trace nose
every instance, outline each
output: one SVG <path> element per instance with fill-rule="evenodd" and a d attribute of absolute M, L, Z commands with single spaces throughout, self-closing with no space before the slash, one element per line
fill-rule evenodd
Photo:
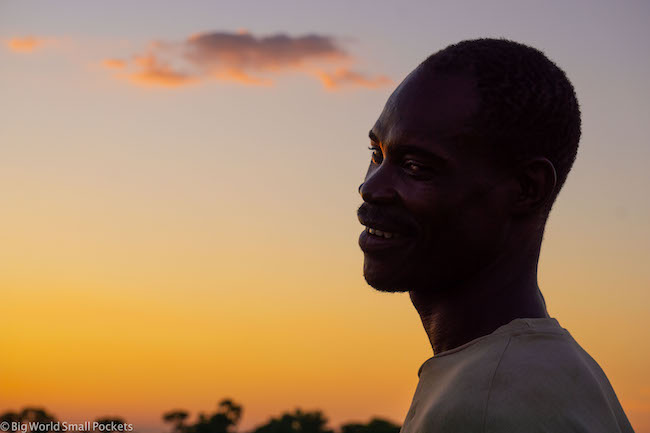
<path fill-rule="evenodd" d="M 364 182 L 359 187 L 359 193 L 365 202 L 381 204 L 382 203 L 389 203 L 395 201 L 397 197 L 397 193 L 394 186 L 394 181 L 386 166 L 381 165 L 373 170 L 372 173 L 368 173 Z"/>

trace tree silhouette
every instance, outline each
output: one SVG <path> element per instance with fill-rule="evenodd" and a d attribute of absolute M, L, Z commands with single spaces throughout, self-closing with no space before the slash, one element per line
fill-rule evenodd
<path fill-rule="evenodd" d="M 27 424 L 31 422 L 36 423 L 47 424 L 51 422 L 57 422 L 56 417 L 49 413 L 44 408 L 36 407 L 25 407 L 19 412 L 8 411 L 0 415 L 0 422 L 19 422 Z M 31 431 L 29 424 L 27 427 L 27 432 Z"/>
<path fill-rule="evenodd" d="M 387 420 L 379 418 L 372 418 L 368 424 L 350 423 L 341 426 L 341 433 L 399 433 L 401 427 Z"/>
<path fill-rule="evenodd" d="M 102 431 L 109 432 L 114 430 L 110 428 L 112 425 L 125 424 L 126 424 L 125 420 L 123 418 L 117 417 L 111 417 L 105 416 L 107 417 L 101 417 L 96 419 L 95 422 L 100 426 L 104 426 L 108 428 L 104 429 L 99 428 L 101 432 Z"/>
<path fill-rule="evenodd" d="M 230 399 L 223 399 L 219 404 L 219 413 L 223 414 L 226 418 L 230 420 L 232 425 L 236 425 L 239 421 L 242 413 L 242 409 L 241 405 L 238 405 Z"/>
<path fill-rule="evenodd" d="M 21 411 L 20 416 L 20 422 L 32 422 L 45 423 L 56 422 L 56 418 L 52 415 L 47 412 L 44 408 L 32 407 L 26 407 Z"/>
<path fill-rule="evenodd" d="M 180 409 L 169 411 L 163 414 L 163 421 L 167 423 L 171 423 L 173 426 L 173 431 L 176 433 L 182 433 L 186 431 L 187 427 L 184 423 L 187 418 L 189 417 L 189 413 L 187 411 Z"/>
<path fill-rule="evenodd" d="M 293 413 L 284 413 L 278 418 L 271 418 L 268 423 L 256 428 L 252 433 L 333 433 L 332 431 L 325 428 L 327 421 L 321 411 L 304 412 L 297 408 Z"/>
<path fill-rule="evenodd" d="M 219 403 L 218 410 L 210 416 L 200 413 L 198 422 L 190 428 L 190 433 L 229 433 L 233 427 L 237 424 L 241 416 L 242 410 L 242 406 L 235 404 L 231 399 L 224 399 Z"/>
<path fill-rule="evenodd" d="M 189 413 L 181 409 L 175 409 L 164 413 L 162 417 L 163 421 L 173 426 L 173 433 L 233 433 L 242 416 L 242 406 L 236 403 L 231 399 L 223 399 L 219 403 L 215 412 L 211 414 L 200 413 L 197 420 L 194 424 L 188 423 Z M 267 423 L 259 426 L 249 433 L 335 433 L 330 429 L 326 428 L 328 420 L 320 410 L 308 411 L 296 409 L 292 412 L 286 412 L 277 417 L 271 417 Z M 43 408 L 37 407 L 27 407 L 19 411 L 7 411 L 0 415 L 0 422 L 19 422 L 23 423 L 36 422 L 46 424 L 51 422 L 56 423 L 57 419 Z M 341 426 L 339 433 L 399 433 L 400 426 L 382 418 L 372 418 L 368 424 L 356 423 L 349 423 Z M 125 424 L 124 418 L 116 417 L 109 417 L 105 416 L 94 420 L 101 425 L 106 426 L 113 424 Z M 27 433 L 32 433 L 28 426 Z"/>
<path fill-rule="evenodd" d="M 20 415 L 18 412 L 8 411 L 0 415 L 0 423 L 3 422 L 9 422 L 10 424 L 14 422 L 19 422 L 20 420 Z"/>
<path fill-rule="evenodd" d="M 171 410 L 163 414 L 163 421 L 172 424 L 174 433 L 232 433 L 232 431 L 239 421 L 242 413 L 242 406 L 237 404 L 232 399 L 224 399 L 218 403 L 217 411 L 212 414 L 199 413 L 197 422 L 193 424 L 184 424 L 189 416 L 187 411 L 180 409 Z"/>

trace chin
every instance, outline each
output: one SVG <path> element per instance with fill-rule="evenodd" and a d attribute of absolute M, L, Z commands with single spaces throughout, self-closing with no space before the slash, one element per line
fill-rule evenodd
<path fill-rule="evenodd" d="M 378 268 L 370 265 L 366 262 L 364 265 L 364 277 L 367 283 L 376 290 L 383 292 L 406 292 L 410 290 L 404 278 L 400 278 L 399 274 L 395 273 L 390 270 L 382 267 Z"/>
<path fill-rule="evenodd" d="M 366 256 L 364 262 L 363 272 L 366 282 L 375 289 L 382 292 L 401 292 L 422 291 L 429 292 L 433 291 L 440 292 L 453 285 L 454 279 L 449 271 L 445 272 L 441 272 L 439 267 L 434 267 L 430 265 L 420 264 L 414 264 L 413 260 L 379 260 L 375 258 Z M 422 272 L 422 268 L 426 266 L 426 272 Z"/>

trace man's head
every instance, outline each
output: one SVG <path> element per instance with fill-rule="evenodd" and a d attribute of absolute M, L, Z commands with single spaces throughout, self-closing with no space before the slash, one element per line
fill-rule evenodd
<path fill-rule="evenodd" d="M 364 274 L 369 284 L 380 290 L 400 291 L 445 288 L 493 263 L 500 255 L 518 248 L 524 251 L 535 239 L 537 254 L 546 217 L 575 159 L 580 135 L 580 112 L 573 88 L 563 72 L 537 49 L 506 40 L 482 39 L 460 42 L 432 55 L 416 68 L 394 91 L 370 133 L 372 160 L 360 190 L 364 203 L 359 211 L 360 220 L 367 228 L 359 239 L 365 255 Z"/>

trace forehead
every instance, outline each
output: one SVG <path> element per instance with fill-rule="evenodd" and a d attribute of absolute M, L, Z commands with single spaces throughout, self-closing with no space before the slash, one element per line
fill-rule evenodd
<path fill-rule="evenodd" d="M 373 127 L 372 132 L 387 147 L 406 141 L 412 141 L 436 143 L 443 143 L 451 140 L 462 133 L 467 126 L 469 120 L 478 109 L 479 100 L 474 78 L 469 74 L 438 74 L 426 73 L 418 67 L 397 88 L 389 98 L 379 118 Z"/>

